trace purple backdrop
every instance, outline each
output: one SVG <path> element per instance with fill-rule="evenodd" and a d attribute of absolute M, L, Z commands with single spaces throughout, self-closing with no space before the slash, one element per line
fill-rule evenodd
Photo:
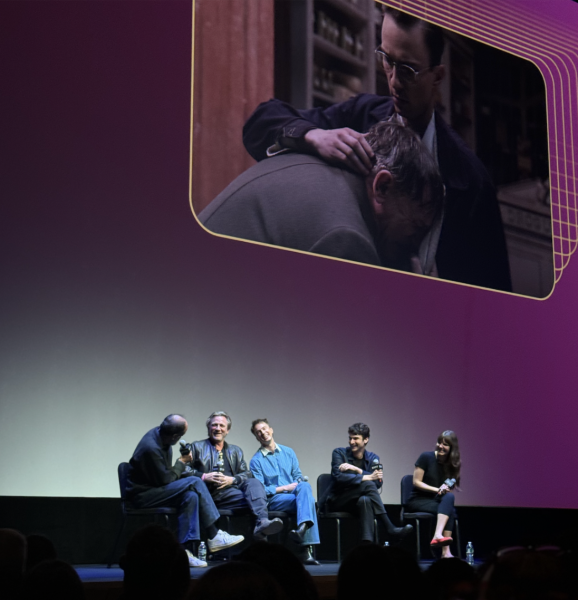
<path fill-rule="evenodd" d="M 578 419 L 573 370 L 578 326 L 574 313 L 578 290 L 578 262 L 558 257 L 558 281 L 550 298 L 540 301 L 213 237 L 199 228 L 189 209 L 189 169 L 191 2 L 55 2 L 0 3 L 2 71 L 2 159 L 0 395 L 1 493 L 9 495 L 116 495 L 115 465 L 130 455 L 141 434 L 172 410 L 185 412 L 193 423 L 191 437 L 202 437 L 205 415 L 221 406 L 233 414 L 235 439 L 250 455 L 256 446 L 247 429 L 252 417 L 270 416 L 282 443 L 294 446 L 311 477 L 327 469 L 332 447 L 346 442 L 345 429 L 354 420 L 367 420 L 372 427 L 372 449 L 380 453 L 386 469 L 385 501 L 398 502 L 398 478 L 410 471 L 419 452 L 431 448 L 440 429 L 456 429 L 464 452 L 462 505 L 578 507 L 578 487 L 573 478 L 574 427 Z M 525 23 L 540 22 L 533 41 L 545 55 L 549 28 L 560 30 L 558 49 L 539 64 L 544 73 L 548 62 L 569 67 L 562 75 L 545 75 L 549 97 L 552 171 L 558 175 L 555 206 L 576 206 L 573 128 L 576 114 L 575 32 L 578 25 L 578 4 L 568 0 L 512 0 L 482 4 L 501 23 L 523 12 Z M 34 479 L 23 473 L 14 452 L 24 452 L 30 439 L 42 440 L 44 449 Z M 54 477 L 54 461 L 72 461 L 81 442 L 85 461 L 99 469 L 81 469 L 74 478 Z M 572 222 L 555 248 L 574 250 L 576 233 Z M 475 1 L 444 3 L 473 10 Z M 408 10 L 424 4 L 401 2 Z"/>

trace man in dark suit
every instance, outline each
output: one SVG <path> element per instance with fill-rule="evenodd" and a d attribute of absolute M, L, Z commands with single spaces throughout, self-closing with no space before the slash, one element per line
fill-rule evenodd
<path fill-rule="evenodd" d="M 289 148 L 317 156 L 333 164 L 343 164 L 365 175 L 371 167 L 373 151 L 362 135 L 375 123 L 393 118 L 402 121 L 422 138 L 437 161 L 446 190 L 443 222 L 436 250 L 435 261 L 440 278 L 507 291 L 511 290 L 508 256 L 497 198 L 486 169 L 473 153 L 434 109 L 439 86 L 445 74 L 445 68 L 441 61 L 444 45 L 443 33 L 441 29 L 395 9 L 384 8 L 381 44 L 377 51 L 386 75 L 391 96 L 385 97 L 369 94 L 360 94 L 343 103 L 324 109 L 297 110 L 285 103 L 274 100 L 261 104 L 245 124 L 243 135 L 246 148 L 255 159 L 261 160 Z"/>
<path fill-rule="evenodd" d="M 389 536 L 396 537 L 404 537 L 413 530 L 411 524 L 404 527 L 395 527 L 389 519 L 379 494 L 383 478 L 383 469 L 378 455 L 366 450 L 370 435 L 370 428 L 365 423 L 356 423 L 348 428 L 349 444 L 348 448 L 337 448 L 333 451 L 331 472 L 332 478 L 332 483 L 325 496 L 320 499 L 320 506 L 326 505 L 328 510 L 332 512 L 343 511 L 357 513 L 360 519 L 361 541 L 374 541 L 373 527 L 375 518 L 383 524 Z"/>
<path fill-rule="evenodd" d="M 216 233 L 333 257 L 414 272 L 430 272 L 435 251 L 422 242 L 440 221 L 443 202 L 443 185 L 432 156 L 414 133 L 401 124 L 384 122 L 374 126 L 367 134 L 367 143 L 373 148 L 372 169 L 366 177 L 329 164 L 316 157 L 293 153 L 275 157 L 254 166 L 240 176 L 199 214 L 199 219 L 206 228 Z"/>

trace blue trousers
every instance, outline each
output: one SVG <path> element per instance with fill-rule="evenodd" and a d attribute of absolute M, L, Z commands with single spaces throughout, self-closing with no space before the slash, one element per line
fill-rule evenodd
<path fill-rule="evenodd" d="M 238 484 L 226 487 L 213 493 L 213 499 L 216 505 L 221 509 L 227 509 L 236 512 L 240 512 L 248 510 L 256 517 L 257 522 L 263 520 L 267 519 L 267 505 L 265 489 L 260 481 L 252 477 L 243 480 Z"/>
<path fill-rule="evenodd" d="M 296 515 L 297 524 L 299 525 L 308 521 L 313 523 L 313 526 L 308 529 L 304 537 L 304 545 L 318 544 L 320 543 L 315 502 L 310 484 L 307 482 L 300 482 L 292 493 L 282 493 L 272 496 L 268 501 L 268 509 L 272 511 L 281 511 Z"/>
<path fill-rule="evenodd" d="M 178 522 L 178 542 L 183 543 L 200 539 L 200 525 L 206 527 L 216 522 L 219 517 L 219 513 L 205 484 L 199 477 L 191 476 L 179 479 L 164 486 L 147 490 L 139 493 L 131 499 L 131 504 L 136 508 L 171 507 L 177 508 Z"/>

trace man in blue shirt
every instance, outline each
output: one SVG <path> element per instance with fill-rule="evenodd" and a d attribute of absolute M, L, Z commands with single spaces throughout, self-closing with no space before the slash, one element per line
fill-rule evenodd
<path fill-rule="evenodd" d="M 251 431 L 262 446 L 250 460 L 250 468 L 254 476 L 264 484 L 267 495 L 268 509 L 272 511 L 280 511 L 296 514 L 297 528 L 289 533 L 290 539 L 303 547 L 302 560 L 307 564 L 319 564 L 311 557 L 309 546 L 313 544 L 319 544 L 319 535 L 315 502 L 310 484 L 304 480 L 295 452 L 291 448 L 275 443 L 273 436 L 274 432 L 266 419 L 257 419 L 252 422 Z"/>

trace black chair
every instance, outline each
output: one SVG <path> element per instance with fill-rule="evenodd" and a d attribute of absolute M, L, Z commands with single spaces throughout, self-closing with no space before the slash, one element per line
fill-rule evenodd
<path fill-rule="evenodd" d="M 401 511 L 400 515 L 402 524 L 404 524 L 408 521 L 414 521 L 416 532 L 416 543 L 417 559 L 421 561 L 421 549 L 420 522 L 427 522 L 429 525 L 429 537 L 432 538 L 434 533 L 437 516 L 431 513 L 423 512 L 407 512 L 406 507 L 413 489 L 413 475 L 405 475 L 401 481 Z M 455 513 L 454 517 L 457 552 L 458 557 L 462 559 L 460 534 L 457 513 Z M 434 557 L 433 549 L 431 549 Z"/>
<path fill-rule="evenodd" d="M 166 507 L 144 508 L 139 509 L 133 508 L 129 505 L 127 507 L 126 494 L 127 481 L 130 467 L 129 463 L 124 462 L 119 464 L 118 469 L 118 474 L 120 491 L 121 509 L 121 524 L 107 567 L 110 568 L 113 563 L 122 534 L 125 528 L 127 517 L 152 515 L 155 521 L 161 516 L 164 523 L 167 528 L 170 526 L 169 515 L 177 515 L 176 508 Z"/>
<path fill-rule="evenodd" d="M 337 512 L 328 512 L 324 507 L 320 507 L 319 517 L 323 519 L 334 519 L 336 523 L 336 530 L 337 562 L 341 563 L 341 521 L 344 519 L 351 519 L 358 518 L 353 513 L 339 511 Z M 331 483 L 332 478 L 331 474 L 320 474 L 317 480 L 317 495 L 318 501 L 325 495 Z M 374 519 L 374 539 L 375 543 L 378 543 L 378 536 L 377 521 Z"/>

